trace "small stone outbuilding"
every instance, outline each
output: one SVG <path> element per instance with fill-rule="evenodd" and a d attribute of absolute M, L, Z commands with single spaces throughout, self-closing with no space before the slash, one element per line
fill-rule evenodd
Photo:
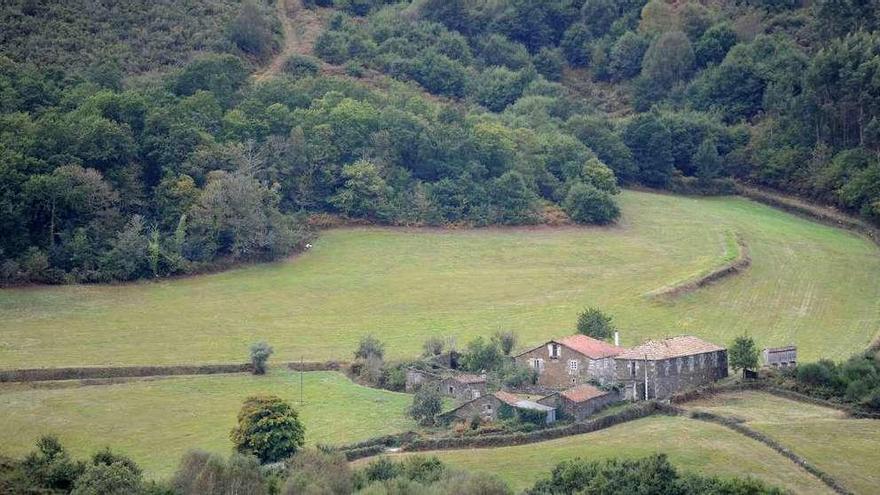
<path fill-rule="evenodd" d="M 619 401 L 619 394 L 615 391 L 606 391 L 590 384 L 584 384 L 553 394 L 539 400 L 539 403 L 556 407 L 561 415 L 579 422 L 583 420 L 609 405 Z"/>
<path fill-rule="evenodd" d="M 477 417 L 487 421 L 497 421 L 502 414 L 502 410 L 506 407 L 515 410 L 535 411 L 543 415 L 545 422 L 549 424 L 556 421 L 556 406 L 544 404 L 508 392 L 500 391 L 480 397 L 462 404 L 456 408 L 441 415 L 440 419 L 447 422 L 456 420 L 467 421 Z"/>
<path fill-rule="evenodd" d="M 788 346 L 762 349 L 762 359 L 764 366 L 775 368 L 785 368 L 797 366 L 797 347 L 792 345 L 793 346 Z"/>
<path fill-rule="evenodd" d="M 467 374 L 459 374 L 445 378 L 439 382 L 439 390 L 441 394 L 455 399 L 459 401 L 470 401 L 481 397 L 487 394 L 487 379 L 485 374 L 481 375 Z"/>

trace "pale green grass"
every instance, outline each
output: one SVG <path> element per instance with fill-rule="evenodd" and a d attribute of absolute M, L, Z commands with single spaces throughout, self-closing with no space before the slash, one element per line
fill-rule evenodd
<path fill-rule="evenodd" d="M 424 452 L 414 455 L 435 455 L 443 461 L 461 469 L 494 473 L 511 483 L 517 489 L 527 488 L 546 475 L 561 461 L 576 457 L 598 460 L 614 457 L 641 457 L 657 453 L 666 453 L 674 465 L 683 471 L 726 477 L 752 476 L 799 494 L 818 493 L 831 493 L 826 487 L 806 472 L 764 445 L 717 425 L 675 417 L 653 417 L 627 423 L 589 434 L 567 437 L 540 443 L 491 449 L 478 449 Z"/>
<path fill-rule="evenodd" d="M 831 475 L 855 493 L 866 494 L 877 493 L 880 481 L 880 421 L 865 419 L 847 419 L 843 413 L 837 410 L 789 400 L 758 392 L 723 393 L 717 396 L 689 403 L 686 407 L 746 419 L 747 425 L 770 436 Z"/>
<path fill-rule="evenodd" d="M 623 215 L 620 225 L 608 228 L 443 230 L 351 229 L 323 232 L 312 250 L 289 262 L 248 267 L 208 276 L 113 286 L 79 286 L 0 290 L 0 368 L 118 364 L 162 364 L 244 361 L 251 342 L 264 338 L 277 349 L 276 359 L 295 360 L 349 359 L 360 335 L 374 333 L 387 343 L 390 357 L 414 356 L 428 335 L 455 336 L 460 346 L 475 335 L 487 335 L 501 328 L 518 331 L 522 347 L 572 332 L 577 313 L 586 306 L 598 306 L 614 315 L 625 345 L 637 344 L 645 338 L 690 333 L 724 344 L 746 331 L 761 345 L 798 344 L 801 359 L 842 358 L 865 347 L 880 327 L 880 252 L 873 244 L 850 233 L 824 226 L 739 198 L 699 199 L 625 191 L 621 196 Z M 730 232 L 740 235 L 749 246 L 753 264 L 746 272 L 671 302 L 652 301 L 643 294 L 717 265 L 729 257 Z"/>
<path fill-rule="evenodd" d="M 198 448 L 227 455 L 233 450 L 228 434 L 234 426 L 242 402 L 247 396 L 262 393 L 275 394 L 291 402 L 299 412 L 305 426 L 307 443 L 346 443 L 409 429 L 416 426 L 404 415 L 412 396 L 357 386 L 338 372 L 314 372 L 304 374 L 304 403 L 300 405 L 300 378 L 298 373 L 278 370 L 263 377 L 242 374 L 167 378 L 110 385 L 87 386 L 52 389 L 5 385 L 0 390 L 0 454 L 19 456 L 33 449 L 34 442 L 41 435 L 54 432 L 78 457 L 85 457 L 105 445 L 128 454 L 142 466 L 150 477 L 166 477 L 171 475 L 183 452 Z"/>

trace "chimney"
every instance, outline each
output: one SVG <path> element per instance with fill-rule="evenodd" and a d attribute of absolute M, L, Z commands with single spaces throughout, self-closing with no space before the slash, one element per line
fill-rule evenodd
<path fill-rule="evenodd" d="M 614 333 L 614 344 L 615 346 L 619 346 L 619 333 L 620 332 L 616 331 Z"/>

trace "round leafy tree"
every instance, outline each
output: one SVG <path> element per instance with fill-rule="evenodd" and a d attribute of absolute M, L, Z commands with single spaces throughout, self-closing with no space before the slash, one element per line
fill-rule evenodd
<path fill-rule="evenodd" d="M 586 308 L 578 317 L 577 326 L 578 332 L 584 335 L 603 340 L 607 340 L 613 335 L 615 328 L 612 322 L 612 317 L 606 314 L 597 308 Z"/>
<path fill-rule="evenodd" d="M 292 407 L 277 396 L 263 395 L 247 397 L 238 415 L 238 425 L 230 432 L 235 449 L 239 452 L 256 456 L 263 463 L 276 462 L 289 457 L 296 453 L 304 445 L 304 427 L 300 421 L 297 413 Z"/>

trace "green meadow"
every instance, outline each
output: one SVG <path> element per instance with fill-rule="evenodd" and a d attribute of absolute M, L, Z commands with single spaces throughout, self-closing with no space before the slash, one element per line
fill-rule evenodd
<path fill-rule="evenodd" d="M 35 441 L 43 434 L 56 434 L 77 457 L 85 457 L 105 446 L 129 455 L 144 469 L 149 477 L 167 477 L 172 474 L 181 456 L 190 449 L 201 449 L 227 455 L 233 451 L 229 436 L 242 402 L 247 396 L 266 393 L 276 395 L 290 402 L 298 411 L 306 429 L 306 440 L 309 445 L 349 443 L 380 435 L 404 431 L 416 426 L 404 415 L 412 396 L 358 386 L 341 374 L 333 372 L 312 372 L 303 374 L 302 402 L 300 402 L 300 373 L 279 369 L 261 377 L 244 374 L 180 377 L 134 381 L 109 385 L 80 386 L 75 383 L 55 382 L 52 389 L 44 385 L 36 388 L 15 384 L 0 385 L 0 454 L 21 456 L 33 449 Z"/>
<path fill-rule="evenodd" d="M 586 306 L 598 306 L 614 315 L 624 344 L 689 332 L 722 344 L 745 332 L 761 345 L 798 344 L 801 359 L 843 358 L 867 345 L 880 329 L 880 253 L 872 243 L 851 233 L 811 222 L 741 198 L 694 198 L 626 191 L 620 197 L 624 215 L 618 226 L 598 228 L 471 229 L 465 230 L 358 228 L 324 231 L 308 252 L 286 262 L 249 266 L 212 275 L 123 285 L 42 287 L 0 290 L 0 368 L 238 362 L 246 360 L 248 344 L 263 338 L 276 348 L 275 360 L 349 359 L 360 336 L 371 332 L 385 341 L 391 358 L 412 357 L 428 335 L 452 336 L 460 346 L 472 337 L 506 329 L 518 331 L 522 347 L 572 332 L 577 313 Z M 746 272 L 672 301 L 657 301 L 644 294 L 710 269 L 729 259 L 731 233 L 740 236 L 748 246 L 754 263 Z"/>
<path fill-rule="evenodd" d="M 837 410 L 790 400 L 758 392 L 723 393 L 714 397 L 689 403 L 687 407 L 741 419 L 749 426 L 768 435 L 840 481 L 845 487 L 855 493 L 875 493 L 880 483 L 880 447 L 880 420 L 847 418 L 845 414 Z"/>
<path fill-rule="evenodd" d="M 726 477 L 741 476 L 752 476 L 799 494 L 831 493 L 829 489 L 802 469 L 764 445 L 717 425 L 676 417 L 656 416 L 623 424 L 588 434 L 566 437 L 541 443 L 491 449 L 436 451 L 421 453 L 417 455 L 435 455 L 443 461 L 461 469 L 494 473 L 506 480 L 516 489 L 524 489 L 531 486 L 540 478 L 549 474 L 553 467 L 560 462 L 577 457 L 594 460 L 616 457 L 640 457 L 665 452 L 676 467 L 683 471 Z"/>

